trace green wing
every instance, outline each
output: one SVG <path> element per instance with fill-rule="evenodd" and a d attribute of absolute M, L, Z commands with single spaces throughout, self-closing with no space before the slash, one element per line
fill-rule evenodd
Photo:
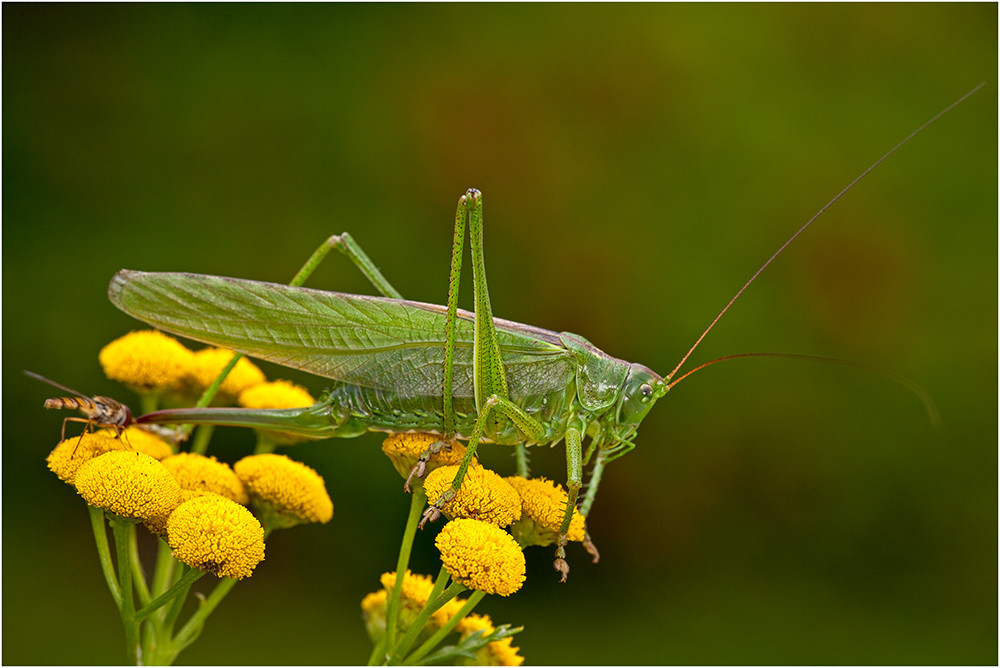
<path fill-rule="evenodd" d="M 402 300 L 339 293 L 239 279 L 182 273 L 151 273 L 123 270 L 114 276 L 109 286 L 109 300 L 124 312 L 164 331 L 342 382 L 395 393 L 399 397 L 440 396 L 443 385 L 445 307 Z M 497 327 L 512 399 L 543 395 L 569 385 L 574 379 L 574 360 L 553 332 L 497 319 Z M 456 397 L 473 397 L 473 314 L 460 310 L 456 334 L 454 393 Z"/>

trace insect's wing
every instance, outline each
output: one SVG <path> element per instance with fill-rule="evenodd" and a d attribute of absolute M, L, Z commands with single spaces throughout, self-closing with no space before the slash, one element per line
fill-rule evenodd
<path fill-rule="evenodd" d="M 115 275 L 109 287 L 109 299 L 124 312 L 168 332 L 331 379 L 394 393 L 399 397 L 440 396 L 443 380 L 445 313 L 441 307 L 402 300 L 329 292 L 239 279 L 180 273 L 147 273 L 124 270 Z M 498 320 L 500 342 L 511 379 L 511 396 L 548 393 L 571 382 L 574 370 L 571 357 L 552 333 L 523 326 L 506 327 Z M 473 328 L 469 314 L 463 313 L 457 324 L 454 396 L 472 396 L 472 354 Z"/>

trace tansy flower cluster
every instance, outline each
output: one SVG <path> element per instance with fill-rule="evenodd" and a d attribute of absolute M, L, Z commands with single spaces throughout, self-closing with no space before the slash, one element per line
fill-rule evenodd
<path fill-rule="evenodd" d="M 464 446 L 450 447 L 437 435 L 408 433 L 388 436 L 383 443 L 383 451 L 414 492 L 410 517 L 404 537 L 403 554 L 407 553 L 418 523 L 414 521 L 425 501 L 431 504 L 419 526 L 443 513 L 448 520 L 435 539 L 443 567 L 436 580 L 406 572 L 396 593 L 396 573 L 386 573 L 382 579 L 383 588 L 366 596 L 361 604 L 367 630 L 376 646 L 371 661 L 385 663 L 445 663 L 453 659 L 485 665 L 519 665 L 523 660 L 512 645 L 510 635 L 520 630 L 493 626 L 490 617 L 471 614 L 472 607 L 488 593 L 507 597 L 521 589 L 527 573 L 522 547 L 555 543 L 567 508 L 567 496 L 561 487 L 545 479 L 503 478 L 472 459 L 463 471 Z M 584 518 L 574 508 L 567 539 L 585 541 Z M 429 654 L 452 631 L 459 634 L 458 643 Z M 467 600 L 455 597 L 466 590 L 474 591 Z"/>
<path fill-rule="evenodd" d="M 102 568 L 123 620 L 130 661 L 167 665 L 198 636 L 206 618 L 237 581 L 251 576 L 265 556 L 265 539 L 272 530 L 308 522 L 328 523 L 334 508 L 321 477 L 313 469 L 282 455 L 263 453 L 242 458 L 235 467 L 203 453 L 207 438 L 189 452 L 176 452 L 176 445 L 167 440 L 173 430 L 131 426 L 119 434 L 110 429 L 89 430 L 60 442 L 48 456 L 47 465 L 59 478 L 73 486 L 89 506 Z M 194 353 L 172 338 L 157 331 L 135 331 L 102 348 L 99 358 L 107 376 L 139 392 L 144 413 L 155 409 L 161 400 L 191 406 L 194 393 L 210 388 L 235 355 L 231 351 L 210 348 Z M 240 357 L 220 386 L 220 399 L 252 408 L 282 408 L 313 405 L 314 401 L 305 389 L 285 381 L 267 382 L 262 372 L 250 361 Z M 205 573 L 220 577 L 215 589 L 182 626 L 175 622 L 192 582 Z M 141 525 L 163 540 L 153 569 L 143 568 L 135 544 L 135 530 Z M 112 559 L 104 525 L 105 519 L 112 531 L 117 559 Z M 258 450 L 267 450 L 276 443 L 258 435 Z"/>
<path fill-rule="evenodd" d="M 99 360 L 108 378 L 121 382 L 142 394 L 200 392 L 211 385 L 233 358 L 233 351 L 219 348 L 206 348 L 194 353 L 175 339 L 156 330 L 143 330 L 132 332 L 106 345 L 99 354 Z M 238 398 L 240 405 L 252 408 L 287 408 L 311 405 L 314 401 L 306 389 L 284 380 L 268 382 L 263 372 L 249 360 L 241 357 L 225 378 L 219 389 L 222 400 L 229 401 Z"/>
<path fill-rule="evenodd" d="M 237 581 L 250 577 L 265 556 L 265 541 L 273 530 L 301 524 L 330 522 L 335 508 L 317 471 L 273 450 L 303 440 L 299 436 L 258 429 L 256 451 L 231 465 L 205 454 L 212 428 L 199 427 L 189 452 L 176 452 L 189 431 L 130 426 L 119 435 L 113 430 L 88 431 L 59 443 L 48 457 L 48 466 L 59 478 L 73 486 L 89 506 L 102 568 L 123 621 L 130 661 L 167 665 L 199 635 L 206 619 Z M 563 488 L 545 479 L 504 478 L 466 456 L 466 447 L 433 434 L 406 433 L 387 436 L 381 447 L 413 496 L 396 572 L 383 573 L 380 588 L 361 601 L 366 630 L 375 644 L 372 663 L 461 663 L 481 665 L 520 665 L 523 661 L 511 637 L 521 631 L 471 611 L 487 593 L 507 597 L 522 588 L 527 574 L 523 548 L 557 541 L 568 501 Z M 192 352 L 172 338 L 154 330 L 129 333 L 104 347 L 98 356 L 107 376 L 139 392 L 144 414 L 164 403 L 189 407 L 200 393 L 199 406 L 237 403 L 248 410 L 305 408 L 316 403 L 307 390 L 284 380 L 269 381 L 252 362 L 217 347 Z M 416 529 L 442 514 L 448 519 L 434 540 L 442 564 L 436 580 L 406 570 Z M 206 573 L 220 578 L 185 625 L 176 623 L 192 583 Z M 161 540 L 155 569 L 142 568 L 134 534 L 140 525 Z M 567 539 L 586 542 L 583 517 L 574 508 Z M 107 540 L 104 520 L 111 526 L 117 558 L 117 571 Z M 440 645 L 451 634 L 453 645 Z"/>
<path fill-rule="evenodd" d="M 550 545 L 556 542 L 566 509 L 567 495 L 561 486 L 543 478 L 531 479 L 516 476 L 502 478 L 473 459 L 458 490 L 453 492 L 452 485 L 461 467 L 455 461 L 460 447 L 449 450 L 440 448 L 440 438 L 431 434 L 396 434 L 385 438 L 383 449 L 401 475 L 412 478 L 412 470 L 424 462 L 431 471 L 423 482 L 423 490 L 430 502 L 441 500 L 440 510 L 450 521 L 438 535 L 436 541 L 444 566 L 454 580 L 470 588 L 505 596 L 517 591 L 525 579 L 525 564 L 521 548 L 533 545 Z M 584 519 L 574 507 L 567 537 L 569 541 L 585 541 Z M 510 534 L 502 529 L 509 526 Z"/>
<path fill-rule="evenodd" d="M 282 518 L 269 524 L 269 529 L 306 522 L 326 522 L 332 517 L 333 507 L 322 480 L 312 469 L 281 455 L 267 454 L 247 457 L 239 461 L 236 470 L 214 458 L 187 452 L 169 456 L 169 447 L 161 441 L 159 447 L 148 447 L 158 439 L 148 433 L 137 441 L 160 456 L 124 449 L 121 442 L 104 431 L 83 436 L 77 457 L 66 456 L 78 437 L 60 443 L 49 457 L 49 467 L 63 479 L 73 484 L 87 503 L 121 517 L 143 520 L 151 531 L 165 538 L 179 561 L 205 572 L 236 579 L 248 577 L 264 556 L 264 528 L 245 506 L 252 501 L 265 521 L 275 513 Z"/>
<path fill-rule="evenodd" d="M 430 616 L 430 620 L 417 638 L 417 642 L 425 641 L 436 632 L 457 633 L 460 646 L 465 650 L 464 662 L 468 665 L 518 666 L 525 660 L 518 653 L 519 648 L 512 645 L 511 629 L 505 626 L 499 633 L 489 616 L 472 613 L 462 614 L 469 600 L 457 597 L 451 599 Z M 395 631 L 400 635 L 409 629 L 423 608 L 427 605 L 434 590 L 434 581 L 430 577 L 406 571 L 401 583 L 400 610 Z M 385 640 L 387 619 L 387 604 L 397 583 L 397 572 L 387 572 L 380 577 L 382 588 L 364 597 L 361 606 L 367 632 L 372 641 L 377 645 Z M 499 639 L 491 640 L 496 635 Z"/>

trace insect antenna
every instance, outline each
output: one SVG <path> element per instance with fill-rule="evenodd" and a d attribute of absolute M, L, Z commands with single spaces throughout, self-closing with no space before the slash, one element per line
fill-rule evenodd
<path fill-rule="evenodd" d="M 52 380 L 33 372 L 24 369 L 25 374 L 30 377 L 55 387 L 61 390 L 69 393 L 89 400 L 90 397 L 78 391 L 60 384 Z"/>
<path fill-rule="evenodd" d="M 986 82 L 982 82 L 938 113 L 904 138 L 874 162 L 830 200 L 793 234 L 769 257 L 731 299 L 701 334 L 675 367 L 664 379 L 670 382 L 697 347 L 716 324 L 743 293 L 778 256 L 816 220 L 872 171 L 921 132 L 983 87 Z M 710 364 L 727 358 L 721 358 L 707 364 Z M 668 383 L 672 387 L 678 381 Z"/>
<path fill-rule="evenodd" d="M 799 360 L 819 362 L 848 366 L 879 374 L 913 392 L 921 401 L 932 425 L 936 427 L 940 425 L 940 415 L 935 403 L 929 394 L 921 385 L 910 379 L 884 367 L 877 365 L 832 357 L 817 355 L 794 353 L 770 352 L 752 352 L 748 353 L 731 354 L 708 361 L 688 371 L 678 378 L 668 383 L 668 390 L 674 386 L 698 371 L 717 363 L 741 358 L 758 357 L 780 357 Z"/>

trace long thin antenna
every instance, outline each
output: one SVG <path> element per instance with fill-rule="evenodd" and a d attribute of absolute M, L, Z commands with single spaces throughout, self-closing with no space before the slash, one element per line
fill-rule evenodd
<path fill-rule="evenodd" d="M 931 424 L 936 427 L 940 425 L 940 414 L 934 402 L 927 391 L 919 384 L 889 369 L 877 365 L 825 356 L 806 354 L 771 352 L 753 352 L 728 355 L 703 363 L 669 383 L 668 390 L 696 372 L 714 364 L 735 359 L 757 357 L 777 357 L 842 365 L 856 368 L 877 373 L 901 385 L 915 394 L 922 402 Z"/>
<path fill-rule="evenodd" d="M 913 138 L 944 115 L 960 104 L 984 86 L 984 81 L 958 99 L 908 135 L 873 163 L 828 202 L 790 237 L 749 279 L 732 298 L 702 333 L 676 366 L 664 379 L 671 380 L 706 336 L 732 305 L 757 278 L 787 247 L 817 219 L 872 171 Z"/>

